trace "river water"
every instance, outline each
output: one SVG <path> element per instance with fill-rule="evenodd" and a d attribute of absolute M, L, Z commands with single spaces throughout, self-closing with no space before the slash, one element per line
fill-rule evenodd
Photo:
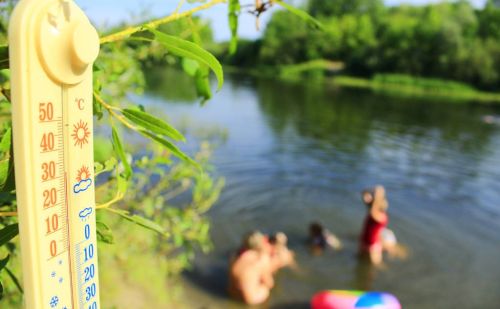
<path fill-rule="evenodd" d="M 484 105 L 451 103 L 384 96 L 365 91 L 341 89 L 316 83 L 304 84 L 256 79 L 234 75 L 229 77 L 221 91 L 204 107 L 192 102 L 193 94 L 179 79 L 167 78 L 167 82 L 157 82 L 145 96 L 136 99 L 153 108 L 162 108 L 174 124 L 198 128 L 202 132 L 227 130 L 227 140 L 216 148 L 213 159 L 218 175 L 225 176 L 227 184 L 218 202 L 209 214 L 212 220 L 212 236 L 215 248 L 209 255 L 198 257 L 193 270 L 185 274 L 186 296 L 200 308 L 246 308 L 228 299 L 225 294 L 228 256 L 238 247 L 242 234 L 257 228 L 267 232 L 282 231 L 287 234 L 300 266 L 298 270 L 285 270 L 278 274 L 271 300 L 261 308 L 307 308 L 308 301 L 315 292 L 325 289 L 364 289 L 390 292 L 397 296 L 405 308 L 500 308 L 500 126 L 483 122 L 484 115 L 500 115 L 500 109 Z M 406 261 L 388 260 L 385 269 L 375 270 L 357 261 L 356 254 L 358 237 L 366 211 L 360 199 L 360 190 L 376 184 L 383 184 L 388 192 L 390 223 L 400 242 L 409 247 L 410 255 Z M 310 221 L 319 221 L 342 239 L 345 247 L 340 253 L 328 252 L 322 256 L 310 256 L 304 243 Z M 192 133 L 191 140 L 201 139 Z"/>

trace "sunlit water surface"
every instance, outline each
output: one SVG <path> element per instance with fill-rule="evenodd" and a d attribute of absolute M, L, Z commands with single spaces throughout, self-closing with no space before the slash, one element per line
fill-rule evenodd
<path fill-rule="evenodd" d="M 482 105 L 459 104 L 381 96 L 373 93 L 313 85 L 305 85 L 230 76 L 222 90 L 204 107 L 190 101 L 193 93 L 178 79 L 167 76 L 163 83 L 159 76 L 153 76 L 156 83 L 145 96 L 134 99 L 152 109 L 162 110 L 179 127 L 187 125 L 206 132 L 216 128 L 228 130 L 228 139 L 214 153 L 213 161 L 218 175 L 225 176 L 227 184 L 219 201 L 210 213 L 215 250 L 207 256 L 200 255 L 193 270 L 185 275 L 186 297 L 199 308 L 245 308 L 225 295 L 228 256 L 238 247 L 242 234 L 257 228 L 267 232 L 282 231 L 288 234 L 291 248 L 295 250 L 300 270 L 285 270 L 279 273 L 270 301 L 261 308 L 307 308 L 308 301 L 315 292 L 325 289 L 365 289 L 391 292 L 399 298 L 405 308 L 500 308 L 500 126 L 483 122 L 484 115 L 500 115 L 500 109 Z M 366 210 L 360 200 L 360 190 L 375 184 L 386 185 L 390 207 L 390 225 L 400 241 L 410 248 L 410 257 L 405 261 L 388 261 L 385 270 L 373 270 L 356 259 L 357 240 Z M 338 253 L 329 252 L 319 257 L 310 256 L 304 243 L 307 236 L 307 225 L 314 220 L 319 220 L 344 241 L 345 249 Z M 193 145 L 202 138 L 193 133 L 190 137 Z"/>

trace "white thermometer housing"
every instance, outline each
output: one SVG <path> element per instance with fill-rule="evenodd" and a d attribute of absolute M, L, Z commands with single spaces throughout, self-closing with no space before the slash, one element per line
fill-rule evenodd
<path fill-rule="evenodd" d="M 82 11 L 70 0 L 20 0 L 12 15 L 9 30 L 13 134 L 16 186 L 19 220 L 23 279 L 26 309 L 68 309 L 73 308 L 100 309 L 96 239 L 93 149 L 93 108 L 92 68 L 99 51 L 99 36 Z"/>

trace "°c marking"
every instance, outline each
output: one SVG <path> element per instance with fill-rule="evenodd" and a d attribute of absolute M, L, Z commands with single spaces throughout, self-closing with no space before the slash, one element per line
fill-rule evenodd
<path fill-rule="evenodd" d="M 85 105 L 83 104 L 85 103 L 84 99 L 80 98 L 81 99 L 77 99 L 75 100 L 79 110 L 84 110 Z"/>

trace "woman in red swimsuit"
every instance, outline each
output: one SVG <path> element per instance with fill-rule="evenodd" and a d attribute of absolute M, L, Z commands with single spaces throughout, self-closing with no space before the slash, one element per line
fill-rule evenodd
<path fill-rule="evenodd" d="M 372 190 L 366 190 L 362 192 L 363 202 L 368 206 L 368 214 L 365 220 L 360 239 L 360 253 L 368 257 L 373 264 L 377 265 L 382 264 L 384 244 L 382 234 L 388 223 L 388 213 L 387 215 L 388 203 L 385 194 L 385 190 L 383 186 L 377 186 Z"/>

